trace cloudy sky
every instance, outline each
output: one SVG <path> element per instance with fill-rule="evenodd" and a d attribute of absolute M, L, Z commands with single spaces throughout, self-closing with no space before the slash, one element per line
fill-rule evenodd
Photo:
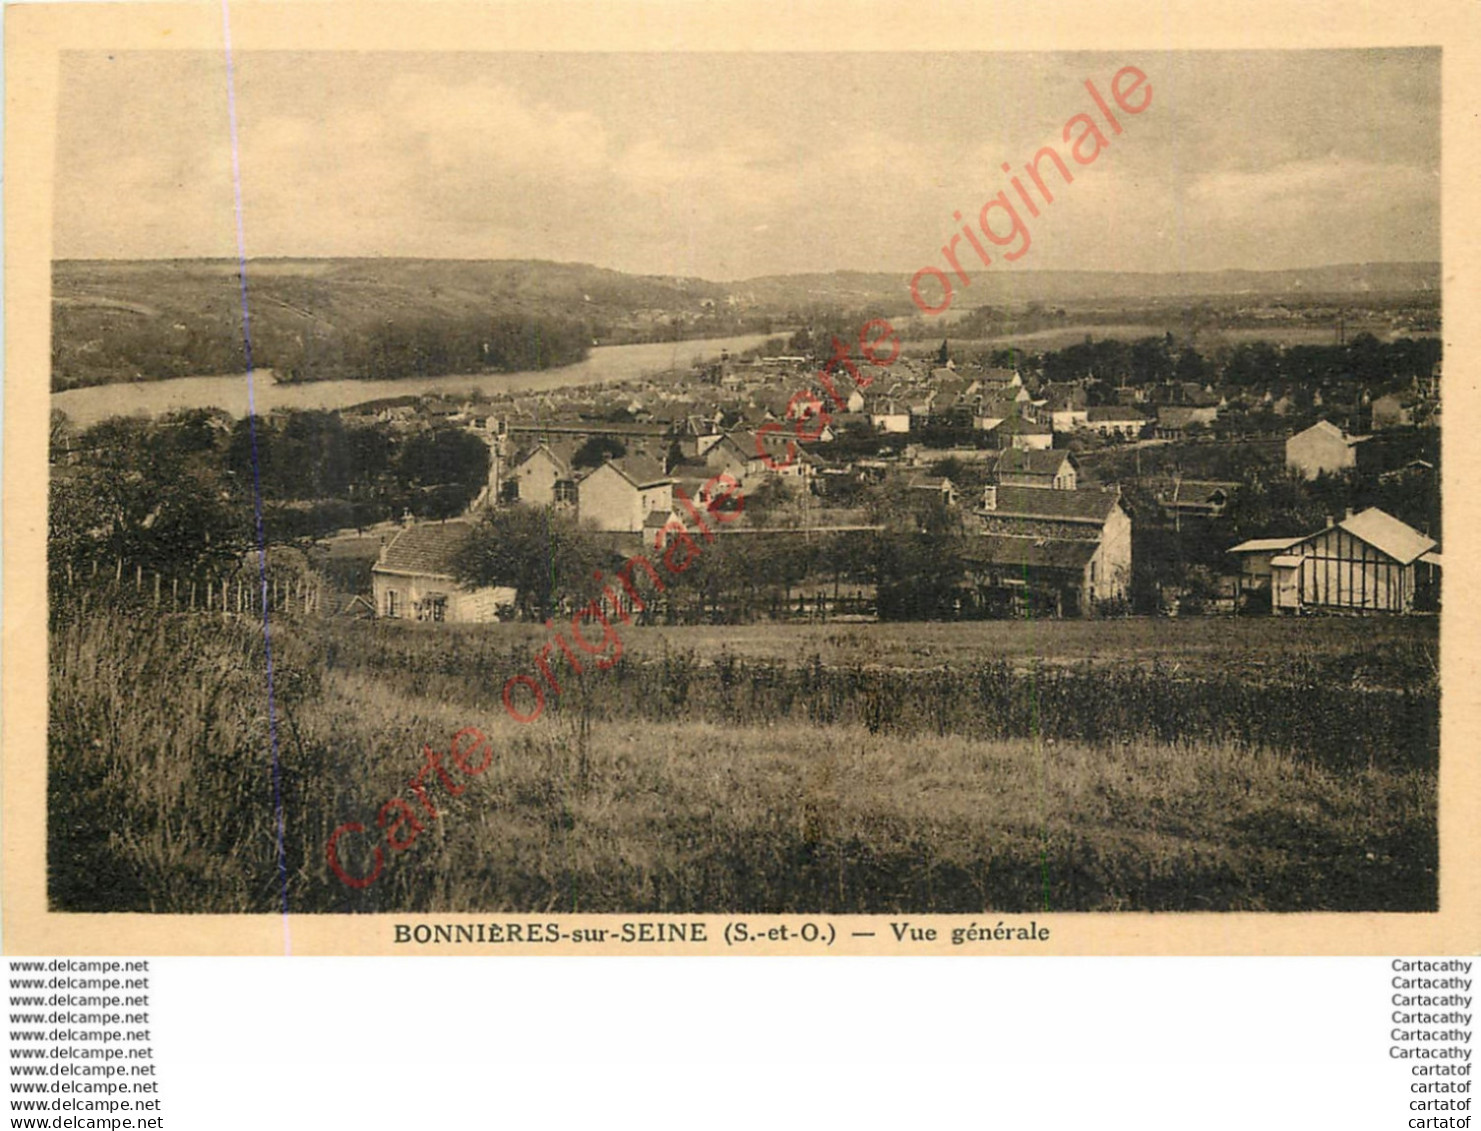
<path fill-rule="evenodd" d="M 1006 184 L 1002 162 L 1020 167 L 1072 117 L 1093 107 L 1082 83 L 1093 78 L 1104 93 L 1121 65 L 1141 67 L 1153 88 L 1153 101 L 1032 223 L 1033 249 L 1008 269 L 1164 270 L 1287 267 L 1439 258 L 1439 52 L 1261 52 L 1257 53 L 693 55 L 239 53 L 235 64 L 244 236 L 249 256 L 395 256 L 568 259 L 634 272 L 734 279 L 764 274 L 843 269 L 911 271 L 939 260 L 942 243 Z M 235 256 L 236 228 L 225 58 L 216 53 L 71 54 L 64 59 L 58 120 L 55 255 L 66 258 Z"/>

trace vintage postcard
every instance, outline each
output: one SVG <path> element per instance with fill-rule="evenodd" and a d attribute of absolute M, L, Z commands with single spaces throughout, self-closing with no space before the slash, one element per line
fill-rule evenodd
<path fill-rule="evenodd" d="M 7 13 L 3 935 L 8 953 L 641 954 L 1473 953 L 1481 943 L 1474 690 L 1475 156 L 1475 19 L 1453 5 L 1395 14 L 1284 9 L 1277 20 L 1118 5 L 1023 11 L 999 28 L 880 6 L 570 5 L 47 5 Z"/>

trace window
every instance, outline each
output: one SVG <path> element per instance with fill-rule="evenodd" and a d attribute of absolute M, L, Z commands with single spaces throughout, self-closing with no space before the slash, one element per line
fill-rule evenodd
<path fill-rule="evenodd" d="M 399 592 L 393 589 L 386 591 L 385 616 L 389 618 L 396 618 L 401 616 L 401 601 Z"/>

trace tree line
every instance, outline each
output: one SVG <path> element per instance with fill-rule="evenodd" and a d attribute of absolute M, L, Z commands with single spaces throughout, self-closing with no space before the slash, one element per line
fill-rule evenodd
<path fill-rule="evenodd" d="M 259 499 L 264 537 L 271 543 L 318 537 L 345 527 L 365 526 L 406 514 L 435 520 L 461 514 L 487 483 L 490 454 L 482 440 L 453 426 L 400 433 L 380 424 L 346 425 L 336 412 L 306 411 L 232 421 L 214 410 L 189 410 L 153 420 L 115 417 L 76 433 L 54 420 L 48 549 L 53 572 L 90 565 L 95 560 L 122 561 L 166 574 L 223 568 L 256 543 Z"/>
<path fill-rule="evenodd" d="M 691 556 L 682 571 L 663 573 L 665 589 L 649 603 L 666 618 L 700 622 L 746 623 L 787 609 L 804 589 L 823 592 L 861 585 L 872 587 L 881 620 L 925 620 L 950 618 L 967 575 L 970 541 L 963 531 L 960 513 L 934 497 L 914 498 L 899 484 L 888 484 L 871 493 L 858 524 L 880 529 L 792 532 L 778 522 L 763 533 L 726 534 Z M 599 571 L 610 575 L 625 557 L 609 537 L 583 527 L 567 511 L 518 506 L 486 512 L 455 565 L 460 580 L 471 586 L 511 586 L 517 590 L 520 614 L 536 622 L 573 610 L 602 595 L 602 583 L 592 579 Z M 747 496 L 744 506 L 749 518 L 757 503 L 765 503 L 765 495 Z M 658 561 L 659 550 L 646 549 L 649 560 Z M 651 596 L 646 582 L 638 587 Z"/>
<path fill-rule="evenodd" d="M 996 350 L 993 363 L 1013 361 L 1051 382 L 1071 382 L 1091 377 L 1108 389 L 1118 385 L 1149 386 L 1172 382 L 1215 383 L 1257 388 L 1280 386 L 1313 389 L 1348 383 L 1364 386 L 1376 393 L 1386 387 L 1406 384 L 1414 377 L 1427 377 L 1441 358 L 1441 342 L 1435 338 L 1402 338 L 1386 343 L 1365 332 L 1346 344 L 1278 346 L 1264 341 L 1245 342 L 1208 351 L 1207 355 L 1170 334 L 1127 341 L 1116 339 L 1089 340 L 1032 357 Z"/>
<path fill-rule="evenodd" d="M 318 320 L 307 328 L 268 305 L 252 314 L 251 360 L 254 367 L 272 370 L 279 380 L 369 379 L 376 380 L 468 373 L 529 371 L 568 365 L 586 359 L 592 342 L 591 327 L 575 319 L 544 313 L 464 314 L 452 312 L 400 316 L 374 320 L 362 317 L 341 323 Z M 226 306 L 201 314 L 190 324 L 61 305 L 53 312 L 52 365 L 54 391 L 116 381 L 138 381 L 244 372 L 248 362 L 239 312 Z"/>

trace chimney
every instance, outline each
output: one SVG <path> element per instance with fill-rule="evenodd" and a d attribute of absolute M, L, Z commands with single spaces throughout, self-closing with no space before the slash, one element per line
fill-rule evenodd
<path fill-rule="evenodd" d="M 1348 506 L 1345 511 L 1344 521 L 1352 519 L 1354 515 L 1353 507 Z"/>
<path fill-rule="evenodd" d="M 984 487 L 983 496 L 983 508 L 988 511 L 995 511 L 997 508 L 997 485 L 990 484 Z"/>
<path fill-rule="evenodd" d="M 1335 524 L 1334 519 L 1332 515 L 1328 514 L 1326 517 L 1326 528 L 1332 528 Z"/>

